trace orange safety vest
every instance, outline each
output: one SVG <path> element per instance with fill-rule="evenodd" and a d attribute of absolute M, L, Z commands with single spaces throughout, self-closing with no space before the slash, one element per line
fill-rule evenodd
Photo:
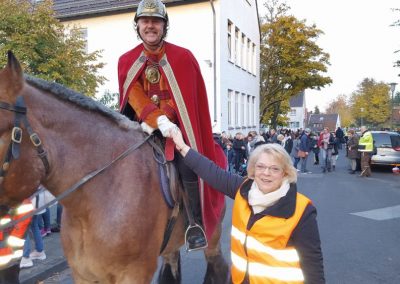
<path fill-rule="evenodd" d="M 308 198 L 297 192 L 296 203 L 294 215 L 287 219 L 279 217 L 269 216 L 265 216 L 254 223 L 250 230 L 246 230 L 251 214 L 251 209 L 246 199 L 242 197 L 239 189 L 235 198 L 233 210 L 231 239 L 232 283 L 243 283 L 247 273 L 250 284 L 281 283 L 304 283 L 304 277 L 300 265 L 298 253 L 294 247 L 288 247 L 287 244 L 293 232 L 300 220 L 307 206 L 311 202 Z"/>
<path fill-rule="evenodd" d="M 25 220 L 20 222 L 13 227 L 0 231 L 0 269 L 7 267 L 13 263 L 13 261 L 18 259 L 22 257 L 26 233 L 30 224 L 31 218 Z M 22 204 L 15 209 L 8 215 L 6 215 L 0 219 L 0 224 L 3 225 L 15 220 L 17 220 L 34 210 L 34 207 L 30 200 L 26 198 Z"/>

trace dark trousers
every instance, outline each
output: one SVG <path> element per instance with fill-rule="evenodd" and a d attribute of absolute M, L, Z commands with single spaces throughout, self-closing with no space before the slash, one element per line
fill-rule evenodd
<path fill-rule="evenodd" d="M 19 284 L 19 272 L 20 270 L 19 263 L 17 263 L 7 268 L 0 270 L 0 284 Z"/>
<path fill-rule="evenodd" d="M 197 223 L 202 224 L 202 218 L 200 200 L 200 196 L 198 182 L 198 178 L 196 174 L 189 168 L 185 164 L 182 156 L 177 152 L 175 154 L 174 161 L 177 167 L 180 177 L 182 180 L 183 188 L 187 193 L 192 213 L 194 218 Z"/>
<path fill-rule="evenodd" d="M 368 152 L 361 152 L 361 172 L 360 176 L 367 176 L 367 177 L 371 176 L 371 172 L 370 165 L 371 154 Z"/>

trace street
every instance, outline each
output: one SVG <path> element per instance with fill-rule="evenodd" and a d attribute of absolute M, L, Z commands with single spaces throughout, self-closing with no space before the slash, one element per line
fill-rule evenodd
<path fill-rule="evenodd" d="M 342 149 L 335 171 L 322 175 L 320 166 L 312 165 L 312 161 L 308 161 L 311 174 L 299 174 L 298 185 L 298 190 L 311 198 L 318 211 L 318 221 L 322 243 L 326 279 L 328 283 L 370 284 L 375 283 L 400 283 L 400 247 L 398 243 L 400 239 L 400 176 L 396 176 L 391 173 L 391 168 L 383 168 L 373 169 L 372 178 L 362 178 L 348 173 L 348 163 Z M 201 284 L 206 268 L 202 252 L 187 253 L 182 251 L 182 265 L 183 283 Z M 222 241 L 222 247 L 225 257 L 229 260 L 230 221 L 232 201 L 228 199 L 228 208 L 224 223 L 224 233 Z M 44 283 L 61 283 L 66 284 L 73 283 L 70 276 L 70 272 L 68 269 L 47 279 Z"/>

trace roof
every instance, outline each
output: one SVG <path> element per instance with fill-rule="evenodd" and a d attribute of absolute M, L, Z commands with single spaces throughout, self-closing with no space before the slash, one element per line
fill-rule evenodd
<path fill-rule="evenodd" d="M 311 114 L 309 119 L 309 123 L 310 125 L 316 123 L 332 122 L 336 123 L 338 119 L 338 114 Z"/>
<path fill-rule="evenodd" d="M 54 0 L 54 9 L 59 19 L 64 19 L 84 17 L 88 17 L 101 14 L 117 13 L 120 12 L 132 11 L 136 9 L 140 1 L 141 0 Z M 203 2 L 207 0 L 200 1 L 190 0 L 163 0 L 162 2 L 166 4 L 186 4 L 196 2 Z"/>
<path fill-rule="evenodd" d="M 301 92 L 297 95 L 290 98 L 290 107 L 303 107 L 304 105 L 304 92 L 305 91 Z"/>

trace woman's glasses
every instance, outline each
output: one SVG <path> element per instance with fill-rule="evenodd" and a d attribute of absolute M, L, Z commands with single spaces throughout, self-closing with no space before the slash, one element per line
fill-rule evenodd
<path fill-rule="evenodd" d="M 268 166 L 261 164 L 256 164 L 255 167 L 256 171 L 261 173 L 268 169 L 269 173 L 274 174 L 278 174 L 282 172 L 283 170 L 283 169 L 277 166 Z"/>

